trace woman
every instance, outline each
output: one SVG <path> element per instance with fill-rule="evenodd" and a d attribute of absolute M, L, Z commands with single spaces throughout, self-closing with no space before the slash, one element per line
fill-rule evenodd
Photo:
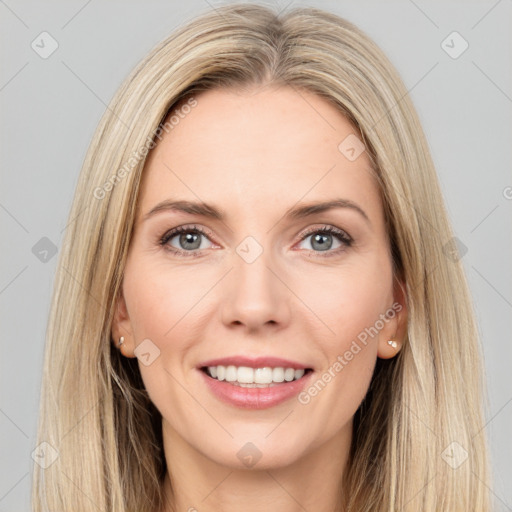
<path fill-rule="evenodd" d="M 230 5 L 197 18 L 156 47 L 122 85 L 96 131 L 80 177 L 58 271 L 48 332 L 38 440 L 57 454 L 50 463 L 34 467 L 33 510 L 192 511 L 227 510 L 404 511 L 488 511 L 486 446 L 483 433 L 481 365 L 475 324 L 461 266 L 450 255 L 452 235 L 424 135 L 405 88 L 389 61 L 368 37 L 345 20 L 316 9 L 297 9 L 281 16 L 256 5 Z"/>

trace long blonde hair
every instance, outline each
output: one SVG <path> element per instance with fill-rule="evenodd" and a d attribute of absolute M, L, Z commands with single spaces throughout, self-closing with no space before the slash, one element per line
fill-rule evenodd
<path fill-rule="evenodd" d="M 122 357 L 111 341 L 111 327 L 132 231 L 140 181 L 147 152 L 162 132 L 162 123 L 177 103 L 210 88 L 278 84 L 316 93 L 331 102 L 360 130 L 380 184 L 396 273 L 406 285 L 409 330 L 400 356 L 390 361 L 378 361 L 370 389 L 354 420 L 354 439 L 344 485 L 347 511 L 482 512 L 489 511 L 487 450 L 483 432 L 483 374 L 474 316 L 463 271 L 451 249 L 453 236 L 424 134 L 402 81 L 384 54 L 363 32 L 342 18 L 315 8 L 298 8 L 278 16 L 265 6 L 232 3 L 201 15 L 163 41 L 138 65 L 116 93 L 94 135 L 81 172 L 58 265 L 46 342 L 37 444 L 47 442 L 59 456 L 46 468 L 34 464 L 32 501 L 34 512 L 50 510 L 80 511 L 85 510 L 155 512 L 163 506 L 162 483 L 166 467 L 162 444 L 161 418 L 144 389 L 136 360 Z"/>

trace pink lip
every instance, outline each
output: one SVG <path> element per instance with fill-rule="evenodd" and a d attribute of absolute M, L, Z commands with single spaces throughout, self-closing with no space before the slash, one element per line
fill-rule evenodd
<path fill-rule="evenodd" d="M 245 356 L 233 356 L 231 357 L 221 358 L 207 361 L 200 364 L 198 368 L 213 366 L 227 366 L 231 365 L 239 367 L 242 366 L 253 368 L 272 367 L 278 367 L 300 369 L 304 369 L 311 368 L 298 362 L 274 357 L 258 357 L 252 358 Z"/>
<path fill-rule="evenodd" d="M 308 372 L 300 379 L 290 382 L 278 383 L 271 387 L 261 388 L 256 387 L 252 388 L 241 387 L 224 381 L 219 381 L 209 376 L 205 371 L 199 370 L 209 388 L 218 398 L 227 403 L 240 408 L 251 409 L 263 409 L 275 406 L 295 396 L 301 392 L 311 379 L 313 372 Z M 215 366 L 218 364 L 212 364 L 209 366 Z M 292 364 L 287 367 L 293 367 Z"/>

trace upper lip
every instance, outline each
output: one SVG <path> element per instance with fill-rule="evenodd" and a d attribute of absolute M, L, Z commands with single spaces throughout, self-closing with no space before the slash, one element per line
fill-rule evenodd
<path fill-rule="evenodd" d="M 278 367 L 300 369 L 307 369 L 311 367 L 295 361 L 276 357 L 258 357 L 236 356 L 231 356 L 229 357 L 219 358 L 206 361 L 200 364 L 199 368 L 214 366 L 229 366 L 231 365 L 239 367 L 261 368 L 266 367 Z"/>

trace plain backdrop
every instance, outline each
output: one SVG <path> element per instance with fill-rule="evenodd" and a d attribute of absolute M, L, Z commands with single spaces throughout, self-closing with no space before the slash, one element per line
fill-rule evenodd
<path fill-rule="evenodd" d="M 1 328 L 0 411 L 0 512 L 28 511 L 44 345 L 44 338 L 58 251 L 68 222 L 68 213 L 81 165 L 94 130 L 111 97 L 132 68 L 157 43 L 185 21 L 220 4 L 204 0 L 177 1 L 76 0 L 42 1 L 0 0 L 1 67 L 0 82 L 1 125 L 1 162 L 0 215 L 2 243 L 0 286 Z M 453 226 L 464 255 L 462 260 L 470 283 L 482 338 L 489 391 L 489 412 L 485 429 L 491 448 L 494 477 L 492 488 L 497 511 L 512 511 L 512 341 L 510 336 L 512 312 L 512 177 L 511 173 L 512 111 L 512 0 L 440 2 L 431 0 L 371 1 L 277 1 L 265 3 L 288 9 L 303 5 L 316 6 L 345 17 L 367 32 L 388 55 L 402 76 L 417 109 L 427 135 Z"/>

